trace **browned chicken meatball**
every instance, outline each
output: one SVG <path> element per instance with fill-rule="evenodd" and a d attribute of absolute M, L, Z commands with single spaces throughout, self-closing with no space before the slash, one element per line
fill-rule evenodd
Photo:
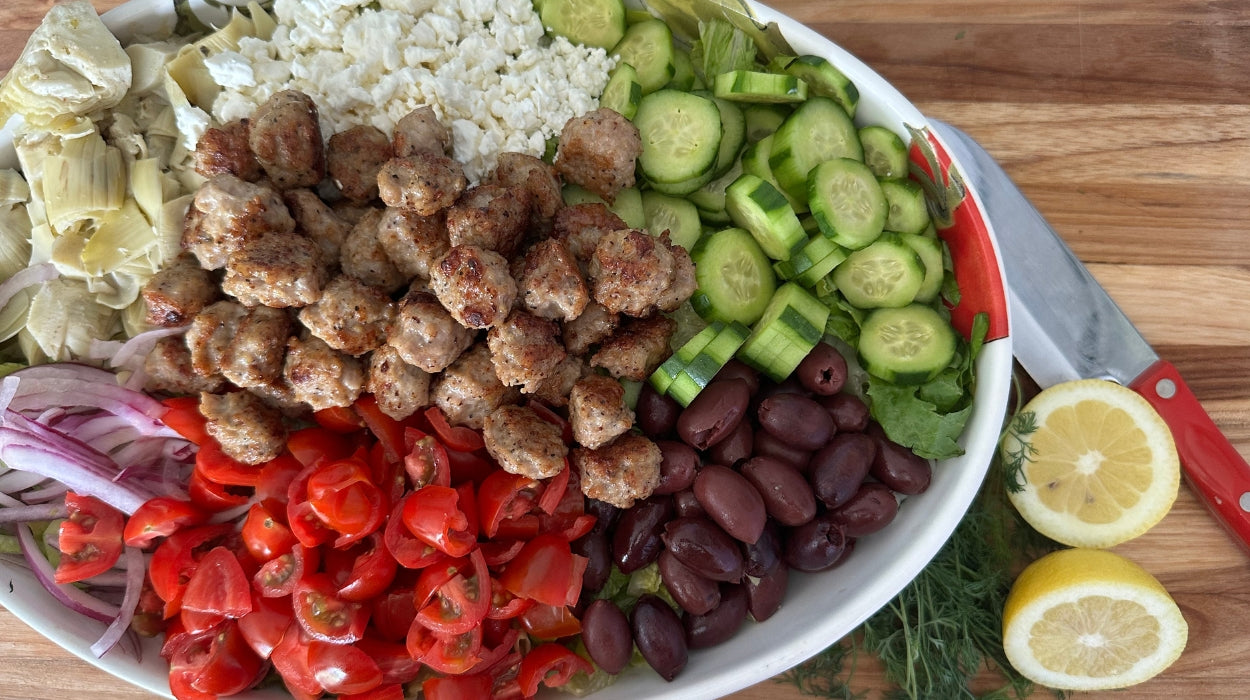
<path fill-rule="evenodd" d="M 337 266 L 342 246 L 353 226 L 344 219 L 312 190 L 300 188 L 289 190 L 283 193 L 283 199 L 296 223 L 297 230 L 318 244 L 322 254 L 322 259 L 331 267 Z"/>
<path fill-rule="evenodd" d="M 423 106 L 415 109 L 400 119 L 394 127 L 392 137 L 393 152 L 396 156 L 403 157 L 422 152 L 450 156 L 452 144 L 451 132 L 439 121 L 431 106 Z"/>
<path fill-rule="evenodd" d="M 288 313 L 284 310 L 261 306 L 248 309 L 246 314 L 236 321 L 234 334 L 230 344 L 221 355 L 220 372 L 237 386 L 249 388 L 267 385 L 279 379 L 282 374 L 287 339 L 294 325 Z"/>
<path fill-rule="evenodd" d="M 562 241 L 582 266 L 588 265 L 601 238 L 606 232 L 628 228 L 623 220 L 600 202 L 574 204 L 561 208 L 556 213 L 551 237 Z"/>
<path fill-rule="evenodd" d="M 380 289 L 368 285 L 349 275 L 341 275 L 328 282 L 319 301 L 300 310 L 299 319 L 303 326 L 334 349 L 357 356 L 375 349 L 384 343 L 395 313 L 395 307 L 388 295 Z"/>
<path fill-rule="evenodd" d="M 223 291 L 249 306 L 261 305 L 279 308 L 304 306 L 318 300 L 329 277 L 329 271 L 315 242 L 300 234 L 292 233 L 267 233 L 230 254 L 222 284 Z"/>
<path fill-rule="evenodd" d="M 571 451 L 571 463 L 579 471 L 581 488 L 584 495 L 623 508 L 629 508 L 638 500 L 648 498 L 659 484 L 662 453 L 655 443 L 640 435 L 626 434 L 600 449 L 576 448 Z"/>
<path fill-rule="evenodd" d="M 431 375 L 417 367 L 403 361 L 396 349 L 388 345 L 383 345 L 373 352 L 370 358 L 365 391 L 373 394 L 380 409 L 389 416 L 401 421 L 430 404 L 430 391 Z"/>
<path fill-rule="evenodd" d="M 363 389 L 365 378 L 364 367 L 359 359 L 335 350 L 317 337 L 291 337 L 288 341 L 283 376 L 294 392 L 295 398 L 306 404 L 315 411 L 327 408 L 350 406 L 359 396 Z"/>
<path fill-rule="evenodd" d="M 577 381 L 570 392 L 568 406 L 569 420 L 574 440 L 582 446 L 594 449 L 605 445 L 630 430 L 634 423 L 634 413 L 626 404 L 624 387 L 619 381 L 600 374 L 588 374 Z"/>
<path fill-rule="evenodd" d="M 548 478 L 560 473 L 565 467 L 568 447 L 563 441 L 561 428 L 538 415 L 534 410 L 526 406 L 504 404 L 485 417 L 482 434 L 486 449 L 504 471 L 537 479 Z"/>
<path fill-rule="evenodd" d="M 551 407 L 562 407 L 567 405 L 569 396 L 575 383 L 585 374 L 586 367 L 582 357 L 575 355 L 567 354 L 564 358 L 530 395 L 535 399 Z"/>
<path fill-rule="evenodd" d="M 285 447 L 287 434 L 281 414 L 248 391 L 237 391 L 221 394 L 201 393 L 199 409 L 206 419 L 206 430 L 220 445 L 224 453 L 237 461 L 250 465 L 258 465 L 276 458 Z"/>
<path fill-rule="evenodd" d="M 441 409 L 452 425 L 463 425 L 481 430 L 486 416 L 503 404 L 516 403 L 520 395 L 516 388 L 505 386 L 495 374 L 489 351 L 484 341 L 474 345 L 462 354 L 434 380 L 431 390 L 431 402 Z"/>
<path fill-rule="evenodd" d="M 508 261 L 497 253 L 471 245 L 453 246 L 431 271 L 430 285 L 433 292 L 457 321 L 469 328 L 488 328 L 504 320 L 510 311 L 517 296 L 517 285 L 510 272 Z"/>
<path fill-rule="evenodd" d="M 452 205 L 468 184 L 461 165 L 447 156 L 423 152 L 419 152 L 408 156 L 393 158 L 382 166 L 378 175 L 378 184 L 380 197 L 386 205 L 411 210 L 424 215 L 431 215 Z"/>
<path fill-rule="evenodd" d="M 210 272 L 201 268 L 193 256 L 184 254 L 179 256 L 169 265 L 155 273 L 143 287 L 142 296 L 146 306 L 145 320 L 151 325 L 161 327 L 175 327 L 189 323 L 192 317 L 221 296 L 220 289 Z"/>
<path fill-rule="evenodd" d="M 612 203 L 619 191 L 634 184 L 636 161 L 642 151 L 642 142 L 637 128 L 627 119 L 614 110 L 607 108 L 600 108 L 584 115 L 571 118 L 564 126 L 559 137 L 554 166 L 567 181 L 575 183 Z"/>
<path fill-rule="evenodd" d="M 327 171 L 346 199 L 357 202 L 367 202 L 378 197 L 377 175 L 381 168 L 393 155 L 390 138 L 381 130 L 369 125 L 359 125 L 333 135 L 328 140 L 326 153 Z"/>
<path fill-rule="evenodd" d="M 197 394 L 201 392 L 222 392 L 228 385 L 224 377 L 219 374 L 206 376 L 196 373 L 192 367 L 191 354 L 182 336 L 167 336 L 157 340 L 152 349 L 146 356 L 144 364 L 145 382 L 145 389 L 152 392 L 166 392 L 179 395 Z"/>
<path fill-rule="evenodd" d="M 475 333 L 455 320 L 434 295 L 419 289 L 414 286 L 399 304 L 395 318 L 386 341 L 388 345 L 394 347 L 404 361 L 431 373 L 441 372 L 473 344 Z"/>
<path fill-rule="evenodd" d="M 608 338 L 620 324 L 621 317 L 619 313 L 610 311 L 600 304 L 591 301 L 577 318 L 563 324 L 562 337 L 567 351 L 574 355 L 584 355 L 595 345 Z"/>
<path fill-rule="evenodd" d="M 451 245 L 475 245 L 498 253 L 506 258 L 511 258 L 518 249 L 527 231 L 530 212 L 530 196 L 527 190 L 518 187 L 485 184 L 467 189 L 446 212 L 446 225 Z"/>
<path fill-rule="evenodd" d="M 496 374 L 503 383 L 510 386 L 520 386 L 523 393 L 532 393 L 551 374 L 567 354 L 560 340 L 558 326 L 552 321 L 540 318 L 522 310 L 512 312 L 503 322 L 492 327 L 487 334 L 487 341 Z"/>
<path fill-rule="evenodd" d="M 589 266 L 589 275 L 593 298 L 609 310 L 637 317 L 644 316 L 654 311 L 659 301 L 664 298 L 675 277 L 674 256 L 667 243 L 642 230 L 622 229 L 607 233 L 600 239 Z"/>
<path fill-rule="evenodd" d="M 239 321 L 247 314 L 247 308 L 233 300 L 221 300 L 208 306 L 194 317 L 185 335 L 185 342 L 190 352 L 192 369 L 199 375 L 208 377 L 219 374 L 222 363 L 228 352 L 236 334 Z"/>
<path fill-rule="evenodd" d="M 418 277 L 429 280 L 430 269 L 449 249 L 450 245 L 445 217 L 442 212 L 427 216 L 403 209 L 388 206 L 378 223 L 378 241 L 387 256 L 400 272 L 409 277 Z"/>
<path fill-rule="evenodd" d="M 598 350 L 590 359 L 591 366 L 605 368 L 613 377 L 641 381 L 646 380 L 671 353 L 669 342 L 677 326 L 677 322 L 665 316 L 659 314 L 643 319 L 629 319 L 610 337 L 601 344 Z"/>
<path fill-rule="evenodd" d="M 662 294 L 655 304 L 660 311 L 673 312 L 694 294 L 698 285 L 695 275 L 695 266 L 688 251 L 680 245 L 673 244 L 668 240 L 667 232 L 660 238 L 668 247 L 673 256 L 674 264 L 674 273 L 672 281 L 668 289 Z"/>
<path fill-rule="evenodd" d="M 210 178 L 215 175 L 228 173 L 247 181 L 257 181 L 262 175 L 262 169 L 251 150 L 249 143 L 249 120 L 241 119 L 230 122 L 219 127 L 212 127 L 206 130 L 197 143 L 194 158 L 195 171 L 203 177 Z"/>
<path fill-rule="evenodd" d="M 339 262 L 343 273 L 350 275 L 368 284 L 390 292 L 401 288 L 408 283 L 408 278 L 396 267 L 387 254 L 379 239 L 379 224 L 383 215 L 381 209 L 370 209 L 351 229 L 341 248 Z"/>
<path fill-rule="evenodd" d="M 524 306 L 535 315 L 546 319 L 570 321 L 578 317 L 585 309 L 589 301 L 589 292 L 580 271 L 576 260 L 563 242 L 557 239 L 547 238 L 531 246 L 525 256 L 521 272 L 517 279 Z"/>
<path fill-rule="evenodd" d="M 555 168 L 539 158 L 528 154 L 516 152 L 505 152 L 498 155 L 496 167 L 486 182 L 490 184 L 524 188 L 530 194 L 532 211 L 536 221 L 547 221 L 553 218 L 557 210 L 564 206 L 560 180 Z"/>
<path fill-rule="evenodd" d="M 275 187 L 281 190 L 317 186 L 325 176 L 325 146 L 320 129 L 317 106 L 307 94 L 293 90 L 285 90 L 274 94 L 257 108 L 250 123 L 249 144 L 254 155 Z"/>
<path fill-rule="evenodd" d="M 270 232 L 286 233 L 294 230 L 295 223 L 280 196 L 272 187 L 247 182 L 229 174 L 221 174 L 210 179 L 196 191 L 183 233 L 182 248 L 194 254 L 203 269 L 213 270 L 225 267 L 229 255 L 246 243 Z"/>

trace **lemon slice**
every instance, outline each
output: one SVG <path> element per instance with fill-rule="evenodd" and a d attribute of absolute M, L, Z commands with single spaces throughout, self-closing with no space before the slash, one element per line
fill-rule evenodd
<path fill-rule="evenodd" d="M 1076 547 L 1107 548 L 1141 535 L 1165 516 L 1177 497 L 1180 479 L 1179 460 L 1170 430 L 1152 406 L 1135 392 L 1111 381 L 1093 379 L 1060 383 L 1040 392 L 1017 414 L 999 447 L 1007 462 L 1019 461 L 1024 488 L 1009 493 L 1009 498 L 1030 526 L 1053 540 Z"/>
<path fill-rule="evenodd" d="M 1168 667 L 1181 655 L 1187 640 L 1188 627 L 1179 607 L 1156 578 L 1133 562 L 1107 550 L 1071 549 L 1053 552 L 1026 567 L 1009 592 L 1004 611 L 1004 648 L 1008 659 L 1017 670 L 1036 683 L 1056 689 L 1082 691 L 1121 688 L 1148 680 Z"/>

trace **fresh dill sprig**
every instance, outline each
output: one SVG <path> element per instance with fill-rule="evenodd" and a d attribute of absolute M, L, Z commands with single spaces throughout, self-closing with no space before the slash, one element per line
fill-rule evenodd
<path fill-rule="evenodd" d="M 1017 493 L 1023 489 L 1025 484 L 1024 465 L 1032 460 L 1037 451 L 1029 438 L 1038 428 L 1035 414 L 1031 411 L 1020 411 L 1010 421 L 1001 442 L 1005 486 L 1011 493 Z"/>

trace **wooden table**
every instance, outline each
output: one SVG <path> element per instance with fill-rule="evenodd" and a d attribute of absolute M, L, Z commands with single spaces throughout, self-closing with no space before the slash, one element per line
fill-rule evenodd
<path fill-rule="evenodd" d="M 1250 456 L 1250 101 L 1250 3 L 1179 0 L 774 0 L 773 5 L 835 40 L 884 75 L 927 114 L 965 128 L 995 154 L 1162 355 L 1176 365 L 1215 420 L 1243 454 Z M 1227 537 L 1185 487 L 1172 512 L 1150 533 L 1117 549 L 1157 575 L 1178 601 L 1191 627 L 1188 648 L 1178 662 L 1159 677 L 1128 692 L 1084 694 L 1080 697 L 1106 699 L 1242 698 L 1250 668 L 1250 558 Z M 75 696 L 106 700 L 139 697 L 137 690 L 83 663 L 0 611 L 0 698 L 57 699 Z M 45 0 L 6 0 L 0 11 L 0 66 L 8 67 L 50 4 Z M 805 697 L 789 685 L 767 681 L 732 696 L 739 700 L 796 700 Z M 878 687 L 872 667 L 861 667 L 856 677 L 866 687 Z M 95 0 L 102 11 L 120 0 Z"/>

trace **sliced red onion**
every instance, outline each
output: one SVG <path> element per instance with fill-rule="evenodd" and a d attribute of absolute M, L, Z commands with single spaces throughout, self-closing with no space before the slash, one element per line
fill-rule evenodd
<path fill-rule="evenodd" d="M 62 483 L 49 479 L 45 485 L 37 489 L 29 490 L 23 493 L 21 499 L 23 503 L 35 505 L 56 499 L 62 499 L 69 488 Z"/>
<path fill-rule="evenodd" d="M 17 292 L 30 286 L 56 279 L 59 275 L 52 263 L 42 263 L 22 269 L 13 275 L 0 285 L 0 308 L 4 308 Z"/>
<path fill-rule="evenodd" d="M 117 484 L 108 473 L 117 474 L 116 464 L 107 456 L 93 450 L 95 455 L 84 459 L 81 450 L 68 449 L 61 445 L 51 445 L 32 436 L 6 427 L 0 429 L 0 459 L 13 467 L 41 474 L 62 482 L 75 493 L 94 496 L 127 514 L 132 514 L 142 504 L 154 496 L 155 492 L 138 484 Z"/>
<path fill-rule="evenodd" d="M 120 607 L 120 612 L 111 622 L 101 637 L 91 646 L 91 650 L 97 657 L 101 657 L 117 643 L 128 629 L 133 619 L 143 583 L 145 570 L 145 561 L 140 549 L 128 546 L 123 549 L 123 558 L 126 574 L 125 592 Z"/>
<path fill-rule="evenodd" d="M 34 505 L 20 505 L 12 507 L 0 508 L 0 523 L 27 522 L 44 521 L 67 517 L 68 512 L 63 502 Z"/>
<path fill-rule="evenodd" d="M 111 367 L 138 371 L 142 369 L 144 359 L 150 352 L 158 340 L 167 336 L 183 334 L 189 326 L 159 328 L 142 332 L 124 341 L 115 341 L 93 340 L 89 349 L 89 358 L 99 360 L 106 360 Z"/>
<path fill-rule="evenodd" d="M 21 492 L 39 485 L 47 479 L 47 477 L 31 472 L 20 470 L 11 470 L 0 476 L 0 492 L 15 496 Z"/>
<path fill-rule="evenodd" d="M 121 608 L 104 602 L 75 586 L 66 584 L 57 584 L 54 579 L 55 570 L 41 551 L 30 530 L 25 524 L 19 524 L 16 528 L 20 547 L 27 562 L 38 581 L 54 598 L 73 611 L 102 622 L 113 622 L 121 613 Z"/>

